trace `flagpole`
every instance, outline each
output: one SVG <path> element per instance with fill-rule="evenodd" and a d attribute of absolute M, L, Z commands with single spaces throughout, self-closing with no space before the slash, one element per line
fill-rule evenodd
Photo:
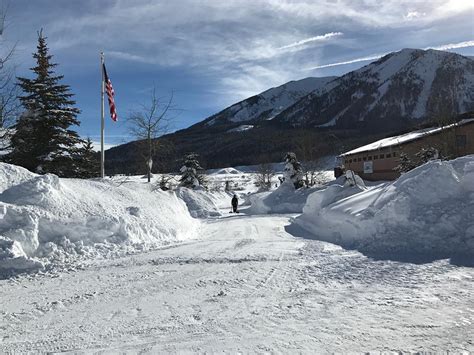
<path fill-rule="evenodd" d="M 104 53 L 102 52 L 100 53 L 101 63 L 101 77 L 102 75 L 101 84 L 101 178 L 105 178 L 105 162 L 104 141 L 105 124 L 104 113 L 104 93 L 105 89 L 104 80 Z"/>

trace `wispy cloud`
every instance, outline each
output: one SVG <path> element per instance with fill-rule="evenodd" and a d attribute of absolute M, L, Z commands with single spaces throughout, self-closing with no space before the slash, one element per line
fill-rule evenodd
<path fill-rule="evenodd" d="M 351 64 L 373 60 L 378 59 L 391 52 L 386 52 L 381 54 L 375 54 L 367 56 L 352 59 L 345 61 L 331 63 L 314 66 L 306 69 L 307 70 L 313 70 L 333 67 Z M 426 47 L 425 50 L 430 49 L 440 50 L 445 51 L 455 49 L 465 48 L 470 47 L 474 47 L 474 39 L 469 41 L 465 41 L 457 43 L 453 43 L 436 46 Z"/>
<path fill-rule="evenodd" d="M 474 45 L 474 40 L 468 40 L 470 41 L 465 41 L 463 42 L 446 44 L 438 46 L 431 47 L 427 47 L 426 49 L 445 50 L 459 49 L 462 48 L 473 47 Z"/>
<path fill-rule="evenodd" d="M 353 59 L 345 61 L 331 63 L 314 66 L 310 68 L 305 69 L 308 70 L 313 70 L 326 68 L 339 66 L 351 64 L 361 62 L 367 61 L 374 60 L 378 59 L 387 54 L 388 53 L 384 53 L 382 54 L 376 54 Z"/>
<path fill-rule="evenodd" d="M 121 66 L 114 76 L 114 84 L 126 79 L 127 85 L 119 91 L 123 111 L 127 111 L 134 102 L 141 99 L 140 89 L 147 88 L 155 78 L 161 87 L 171 87 L 183 93 L 183 107 L 194 107 L 191 116 L 196 120 L 201 118 L 194 108 L 205 103 L 214 110 L 220 108 L 223 102 L 229 103 L 308 74 L 301 68 L 320 69 L 319 75 L 342 75 L 357 64 L 376 59 L 395 48 L 413 47 L 422 48 L 434 43 L 446 43 L 431 48 L 446 50 L 454 50 L 472 45 L 472 14 L 474 2 L 465 0 L 385 0 L 380 2 L 361 0 L 264 0 L 251 2 L 244 0 L 210 1 L 181 0 L 167 1 L 145 0 L 89 0 L 73 1 L 67 6 L 57 6 L 57 0 L 16 0 L 11 2 L 14 21 L 12 31 L 8 32 L 13 42 L 20 41 L 17 51 L 25 73 L 31 65 L 31 53 L 36 47 L 36 29 L 44 28 L 52 51 L 73 86 L 83 84 L 78 79 L 96 72 L 98 52 L 104 50 L 109 65 Z M 97 104 L 87 97 L 80 103 L 85 113 L 89 104 L 91 113 L 96 111 Z M 208 97 L 202 96 L 208 91 L 216 93 Z"/>
<path fill-rule="evenodd" d="M 137 62 L 151 64 L 155 62 L 151 59 L 153 58 L 148 58 L 144 56 L 133 54 L 121 51 L 108 51 L 106 54 L 111 57 L 124 60 Z"/>
<path fill-rule="evenodd" d="M 280 50 L 284 50 L 292 48 L 301 46 L 312 42 L 323 41 L 327 40 L 334 37 L 342 36 L 344 34 L 341 32 L 331 32 L 323 35 L 320 35 L 301 40 L 278 48 Z"/>

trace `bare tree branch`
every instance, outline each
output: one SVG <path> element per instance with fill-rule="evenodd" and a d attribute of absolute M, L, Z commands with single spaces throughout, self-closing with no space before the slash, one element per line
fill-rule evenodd
<path fill-rule="evenodd" d="M 174 95 L 173 91 L 167 100 L 156 96 L 156 90 L 154 86 L 151 92 L 150 102 L 141 106 L 141 110 L 130 114 L 128 121 L 129 128 L 132 135 L 141 142 L 142 149 L 140 149 L 145 160 L 147 171 L 147 176 L 148 182 L 150 182 L 153 163 L 153 158 L 159 148 L 160 142 L 156 139 L 170 130 L 171 123 L 176 117 L 173 113 L 179 111 L 173 104 Z"/>
<path fill-rule="evenodd" d="M 0 140 L 5 141 L 8 136 L 11 132 L 9 129 L 15 122 L 19 113 L 19 100 L 18 102 L 19 89 L 15 82 L 15 67 L 10 63 L 14 53 L 16 45 L 13 45 L 5 52 L 0 53 Z M 4 36 L 6 24 L 8 5 L 4 2 L 0 4 L 0 40 L 1 48 L 5 51 Z"/>

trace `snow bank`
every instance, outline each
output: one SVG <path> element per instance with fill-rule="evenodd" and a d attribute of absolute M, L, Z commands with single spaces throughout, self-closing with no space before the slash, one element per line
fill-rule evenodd
<path fill-rule="evenodd" d="M 250 196 L 251 207 L 245 211 L 250 214 L 289 213 L 301 213 L 306 202 L 308 196 L 315 191 L 315 188 L 303 188 L 295 190 L 292 183 L 282 183 L 276 190 L 269 192 L 255 194 Z"/>
<path fill-rule="evenodd" d="M 26 269 L 38 268 L 82 257 L 112 256 L 119 253 L 150 249 L 181 240 L 193 237 L 193 232 L 198 222 L 191 217 L 184 203 L 173 192 L 153 191 L 149 184 L 139 183 L 125 183 L 119 186 L 110 181 L 67 179 L 60 179 L 54 175 L 36 175 L 18 167 L 0 163 L 0 275 Z"/>
<path fill-rule="evenodd" d="M 405 174 L 393 183 L 387 183 L 364 190 L 354 187 L 343 186 L 336 184 L 310 195 L 303 209 L 303 214 L 293 221 L 313 234 L 317 238 L 374 255 L 389 255 L 401 258 L 419 256 L 438 258 L 458 256 L 474 257 L 474 156 L 468 156 L 451 161 L 432 161 Z"/>
<path fill-rule="evenodd" d="M 219 169 L 215 171 L 212 172 L 212 174 L 217 175 L 225 175 L 230 174 L 237 175 L 242 174 L 242 172 L 234 168 L 230 167 L 229 168 L 225 168 Z"/>
<path fill-rule="evenodd" d="M 176 192 L 177 196 L 183 200 L 186 204 L 189 211 L 192 217 L 197 218 L 201 218 L 216 217 L 221 215 L 217 206 L 211 195 L 204 190 L 195 189 L 191 189 L 183 187 L 179 187 Z"/>

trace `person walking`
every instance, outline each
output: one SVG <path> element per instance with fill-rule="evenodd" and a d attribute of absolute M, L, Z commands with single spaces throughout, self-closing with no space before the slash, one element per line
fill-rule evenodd
<path fill-rule="evenodd" d="M 234 213 L 238 213 L 238 200 L 237 195 L 234 194 L 234 195 L 231 202 L 232 206 L 232 210 Z"/>

